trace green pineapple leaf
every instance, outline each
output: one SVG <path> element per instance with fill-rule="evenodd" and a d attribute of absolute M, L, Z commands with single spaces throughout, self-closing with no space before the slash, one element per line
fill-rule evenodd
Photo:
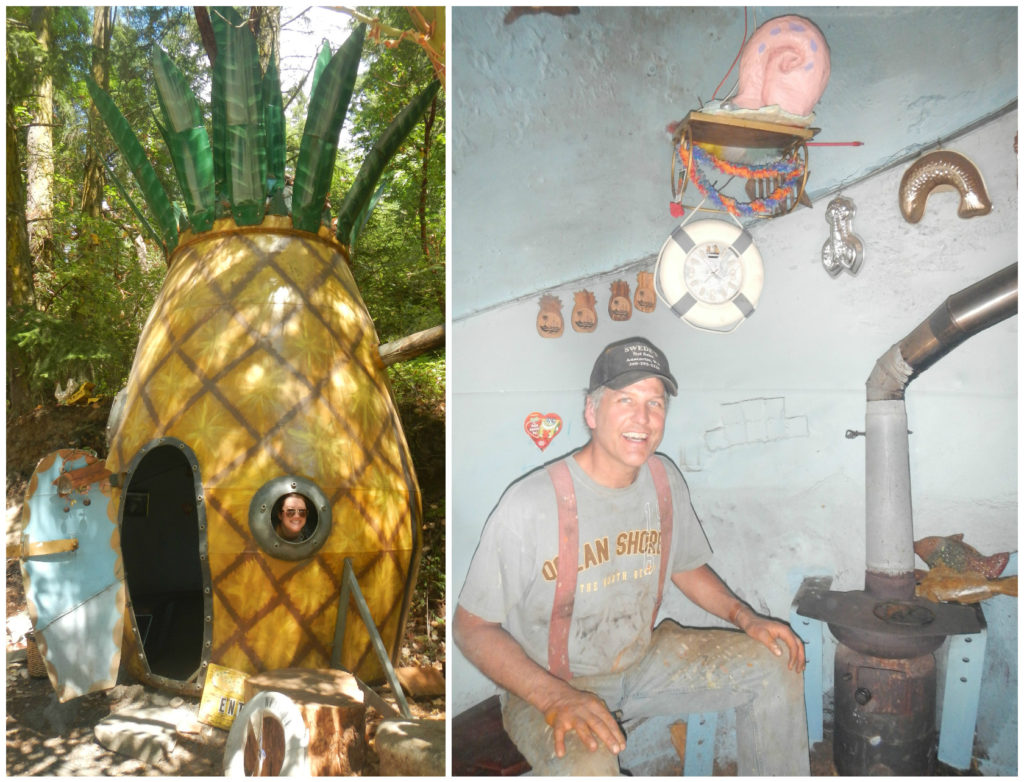
<path fill-rule="evenodd" d="M 161 126 L 182 191 L 191 227 L 196 232 L 210 230 L 214 219 L 214 185 L 212 152 L 208 135 L 203 125 L 200 108 L 183 75 L 163 50 L 157 46 L 154 58 L 154 70 L 158 99 L 167 126 Z"/>
<path fill-rule="evenodd" d="M 218 52 L 214 68 L 214 83 L 221 82 L 218 99 L 221 104 L 222 132 L 224 173 L 233 217 L 237 225 L 257 225 L 263 220 L 266 192 L 267 164 L 262 102 L 262 76 L 256 43 L 252 33 L 233 9 L 214 9 L 212 20 L 215 33 L 220 29 L 220 34 L 217 38 Z M 215 132 L 214 144 L 219 143 Z"/>
<path fill-rule="evenodd" d="M 440 82 L 435 80 L 410 101 L 387 127 L 362 164 L 339 210 L 336 233 L 338 240 L 344 242 L 352 236 L 352 230 L 360 214 L 370 199 L 385 168 L 434 98 L 440 87 Z"/>
<path fill-rule="evenodd" d="M 279 74 L 275 61 L 275 53 L 271 52 L 267 68 L 262 84 L 262 99 L 264 110 L 264 121 L 266 137 L 267 178 L 266 191 L 271 198 L 284 187 L 286 145 L 285 140 L 285 123 Z"/>
<path fill-rule="evenodd" d="M 314 64 L 314 70 L 311 84 L 310 95 L 314 94 L 321 75 L 329 62 L 332 55 L 329 43 L 325 38 L 322 44 Z"/>
<path fill-rule="evenodd" d="M 157 219 L 157 224 L 163 237 L 162 243 L 166 255 L 176 246 L 178 235 L 175 211 L 169 198 L 129 124 L 107 93 L 98 86 L 91 77 L 86 76 L 85 81 L 90 95 L 119 150 L 124 157 L 142 191 L 147 204 Z"/>
<path fill-rule="evenodd" d="M 375 207 L 394 178 L 394 171 L 388 175 L 383 177 L 379 185 L 371 198 L 366 205 L 360 212 L 356 218 L 349 234 L 347 243 L 349 247 L 353 247 L 358 236 L 368 221 Z"/>
<path fill-rule="evenodd" d="M 315 233 L 319 228 L 334 169 L 340 130 L 343 124 L 354 86 L 365 35 L 365 24 L 360 24 L 352 33 L 331 59 L 320 76 L 312 93 L 296 167 L 292 205 L 293 226 L 299 229 Z"/>

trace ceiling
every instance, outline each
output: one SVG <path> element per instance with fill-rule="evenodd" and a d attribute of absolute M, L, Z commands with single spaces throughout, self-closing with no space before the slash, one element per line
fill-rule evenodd
<path fill-rule="evenodd" d="M 629 266 L 652 263 L 661 245 L 679 221 L 669 214 L 672 143 L 667 126 L 709 101 L 724 78 L 716 97 L 723 99 L 736 84 L 737 70 L 726 76 L 744 37 L 744 7 L 579 7 L 574 14 L 555 9 L 510 15 L 508 7 L 454 7 L 451 11 L 451 126 L 452 317 L 457 320 L 495 306 Z M 814 111 L 817 142 L 862 141 L 862 146 L 811 147 L 807 192 L 816 209 L 825 210 L 819 200 L 883 168 L 903 164 L 923 150 L 944 143 L 954 148 L 956 134 L 1017 105 L 1017 7 L 859 7 L 748 7 L 748 33 L 770 18 L 794 12 L 810 19 L 823 31 L 831 53 L 831 78 Z"/>

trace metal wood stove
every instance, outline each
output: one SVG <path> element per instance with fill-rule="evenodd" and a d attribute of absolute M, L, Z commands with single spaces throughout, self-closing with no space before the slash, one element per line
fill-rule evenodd
<path fill-rule="evenodd" d="M 866 570 L 864 591 L 807 591 L 798 602 L 797 613 L 826 622 L 839 643 L 835 658 L 835 718 L 834 763 L 842 775 L 919 775 L 934 773 L 937 742 L 935 651 L 947 636 L 977 632 L 982 628 L 973 606 L 938 604 L 915 597 L 913 535 L 909 465 L 909 442 L 904 392 L 908 383 L 967 338 L 1017 313 L 1017 264 L 1012 265 L 947 298 L 929 317 L 879 359 L 867 381 L 866 442 Z"/>

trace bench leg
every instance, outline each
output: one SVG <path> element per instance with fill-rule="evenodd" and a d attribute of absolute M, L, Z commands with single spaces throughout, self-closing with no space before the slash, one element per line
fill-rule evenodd
<path fill-rule="evenodd" d="M 718 716 L 716 712 L 690 714 L 687 719 L 686 749 L 684 763 L 684 776 L 711 776 L 713 769 L 715 736 Z"/>

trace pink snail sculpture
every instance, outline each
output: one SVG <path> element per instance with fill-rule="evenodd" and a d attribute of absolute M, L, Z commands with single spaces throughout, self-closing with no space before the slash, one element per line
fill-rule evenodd
<path fill-rule="evenodd" d="M 739 108 L 756 110 L 768 106 L 778 106 L 787 113 L 799 116 L 809 116 L 826 88 L 830 74 L 830 49 L 820 29 L 810 20 L 798 15 L 785 15 L 768 20 L 757 29 L 745 45 L 740 60 L 738 94 L 728 102 Z"/>

